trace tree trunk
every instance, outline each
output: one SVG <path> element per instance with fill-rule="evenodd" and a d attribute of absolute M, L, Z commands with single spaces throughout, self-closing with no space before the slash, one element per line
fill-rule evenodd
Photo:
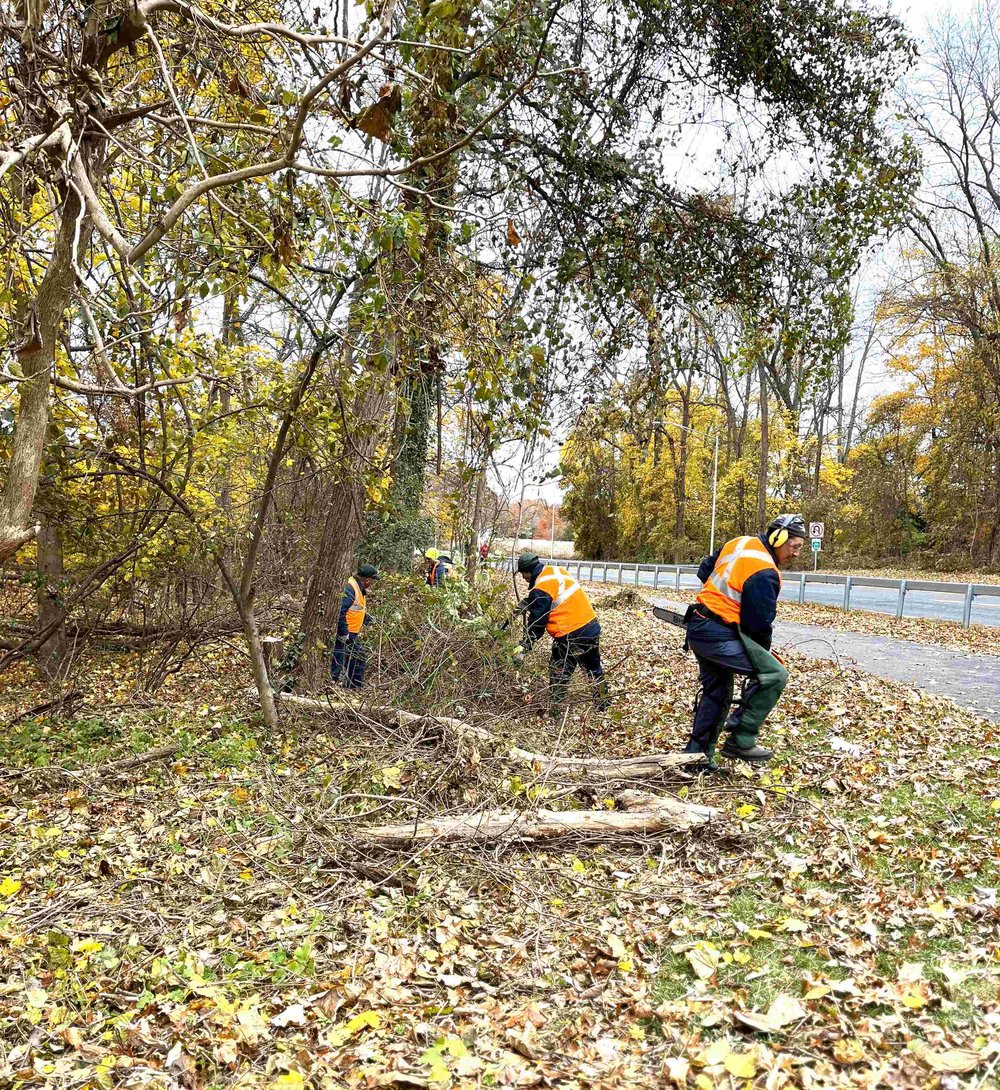
<path fill-rule="evenodd" d="M 814 486 L 813 491 L 814 497 L 818 497 L 820 491 L 824 434 L 825 413 L 817 407 L 818 417 L 816 426 L 817 430 L 817 444 L 814 471 Z"/>
<path fill-rule="evenodd" d="M 73 258 L 75 239 L 79 230 L 78 252 L 86 251 L 90 232 L 89 216 L 81 215 L 82 207 L 76 189 L 70 185 L 66 190 L 59 229 L 55 237 L 53 252 L 35 299 L 27 306 L 21 343 L 15 350 L 24 380 L 18 384 L 19 401 L 12 450 L 0 502 L 0 563 L 4 562 L 35 536 L 36 527 L 29 525 L 41 468 L 48 426 L 50 374 L 65 313 L 69 305 L 74 278 Z"/>
<path fill-rule="evenodd" d="M 467 573 L 470 584 L 476 580 L 479 562 L 479 533 L 482 516 L 482 502 L 485 488 L 486 470 L 479 470 L 476 474 L 476 485 L 467 551 Z"/>
<path fill-rule="evenodd" d="M 624 812 L 572 810 L 568 811 L 539 810 L 535 812 L 489 811 L 401 824 L 362 828 L 356 831 L 359 838 L 377 843 L 410 844 L 417 842 L 457 843 L 549 840 L 570 835 L 591 837 L 645 835 L 668 831 L 685 832 L 708 823 L 720 815 L 718 809 L 684 802 L 680 799 L 634 791 L 623 791 L 616 798 L 625 808 Z"/>
<path fill-rule="evenodd" d="M 260 637 L 259 629 L 253 608 L 243 602 L 238 605 L 250 657 L 252 670 L 261 705 L 262 715 L 265 725 L 270 731 L 278 728 L 278 718 L 274 695 L 268 674 L 266 659 Z"/>
<path fill-rule="evenodd" d="M 64 571 L 62 546 L 58 529 L 47 516 L 41 515 L 37 539 L 37 556 L 38 584 L 36 593 L 37 609 L 37 628 L 40 636 L 51 629 L 51 634 L 44 638 L 37 651 L 37 663 L 40 674 L 48 680 L 55 680 L 60 677 L 66 664 L 68 645 L 66 626 L 66 613 L 62 601 Z"/>
<path fill-rule="evenodd" d="M 336 633 L 343 588 L 356 563 L 356 551 L 362 537 L 363 498 L 355 481 L 346 478 L 330 489 L 323 531 L 314 571 L 309 583 L 301 621 L 302 645 L 298 674 L 305 689 L 320 689 L 329 677 L 330 653 Z"/>
<path fill-rule="evenodd" d="M 769 451 L 769 437 L 768 433 L 769 423 L 768 388 L 766 369 L 762 360 L 758 368 L 760 387 L 760 451 L 758 475 L 758 493 L 757 514 L 758 532 L 767 525 L 767 498 Z"/>
<path fill-rule="evenodd" d="M 431 527 L 428 520 L 421 518 L 420 511 L 423 493 L 432 415 L 437 377 L 418 364 L 403 364 L 414 371 L 405 379 L 401 401 L 407 405 L 409 411 L 397 413 L 395 449 L 399 452 L 394 464 L 392 484 L 389 495 L 389 505 L 393 515 L 393 524 L 372 544 L 383 566 L 399 572 L 410 572 L 413 549 L 426 547 Z"/>
<path fill-rule="evenodd" d="M 691 393 L 691 378 L 689 374 L 686 387 L 676 383 L 681 398 L 682 416 L 679 443 L 679 453 L 675 475 L 675 516 L 674 539 L 674 564 L 683 563 L 686 509 L 686 478 L 689 449 L 690 403 Z"/>
<path fill-rule="evenodd" d="M 328 497 L 322 535 L 313 573 L 308 586 L 301 624 L 303 642 L 298 674 L 307 689 L 321 688 L 328 678 L 330 650 L 336 631 L 344 585 L 353 570 L 364 531 L 365 479 L 369 463 L 386 428 L 390 399 L 383 389 L 376 388 L 374 379 L 370 379 L 367 387 L 355 400 L 355 432 L 347 448 L 351 453 L 342 462 L 340 479 L 331 487 Z"/>

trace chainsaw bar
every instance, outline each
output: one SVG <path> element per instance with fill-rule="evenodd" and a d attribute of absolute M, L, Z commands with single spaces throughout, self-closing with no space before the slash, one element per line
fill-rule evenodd
<path fill-rule="evenodd" d="M 657 619 L 682 628 L 686 627 L 685 615 L 688 607 L 684 604 L 671 602 L 662 602 L 653 606 L 652 613 Z"/>

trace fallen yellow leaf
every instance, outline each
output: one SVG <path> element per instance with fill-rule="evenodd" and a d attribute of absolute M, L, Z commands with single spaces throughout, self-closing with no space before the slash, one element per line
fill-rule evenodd
<path fill-rule="evenodd" d="M 753 1053 L 749 1052 L 744 1053 L 730 1052 L 724 1059 L 723 1063 L 726 1070 L 737 1077 L 750 1079 L 756 1075 L 756 1065 Z"/>
<path fill-rule="evenodd" d="M 699 1054 L 695 1061 L 699 1065 L 708 1067 L 715 1066 L 722 1064 L 731 1051 L 729 1044 L 723 1040 L 719 1040 L 709 1046 Z"/>

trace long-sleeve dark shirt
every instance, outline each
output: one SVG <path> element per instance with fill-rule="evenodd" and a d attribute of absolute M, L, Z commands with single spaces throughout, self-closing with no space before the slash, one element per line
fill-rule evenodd
<path fill-rule="evenodd" d="M 780 591 L 780 577 L 775 569 L 763 569 L 746 580 L 742 589 L 739 627 L 753 640 L 769 651 L 773 636 L 773 625 L 776 615 L 778 598 Z M 697 574 L 700 581 L 704 584 L 713 572 L 722 548 L 702 560 Z M 760 543 L 773 556 L 773 551 L 761 536 Z"/>
<path fill-rule="evenodd" d="M 356 596 L 353 588 L 348 582 L 345 587 L 341 603 L 337 627 L 337 639 L 342 641 L 346 640 L 349 634 L 347 622 L 347 615 L 350 608 L 354 605 Z"/>
<path fill-rule="evenodd" d="M 549 594 L 539 589 L 534 588 L 534 584 L 544 567 L 540 562 L 531 573 L 529 583 L 529 593 L 526 600 L 527 610 L 527 619 L 524 642 L 525 650 L 530 650 L 536 641 L 545 633 L 553 604 L 553 599 Z M 577 639 L 598 637 L 601 631 L 599 623 L 596 618 L 569 635 Z"/>

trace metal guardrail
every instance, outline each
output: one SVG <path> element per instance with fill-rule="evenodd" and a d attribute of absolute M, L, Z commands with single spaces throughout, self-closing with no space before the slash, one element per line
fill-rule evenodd
<path fill-rule="evenodd" d="M 816 572 L 782 572 L 783 584 L 798 584 L 797 597 L 799 605 L 805 602 L 806 585 L 810 583 L 843 586 L 842 610 L 850 611 L 852 588 L 863 587 L 893 590 L 897 592 L 896 618 L 903 618 L 906 595 L 910 592 L 928 592 L 953 595 L 963 598 L 962 626 L 969 627 L 974 600 L 979 597 L 1000 598 L 1000 585 L 907 579 L 897 579 Z M 681 575 L 697 573 L 699 565 L 664 565 L 541 558 L 547 562 L 563 567 L 581 581 L 652 586 L 652 590 L 670 586 L 681 591 Z M 653 573 L 653 583 L 641 583 L 640 576 L 644 573 Z M 504 557 L 496 566 L 506 568 L 513 562 Z"/>

